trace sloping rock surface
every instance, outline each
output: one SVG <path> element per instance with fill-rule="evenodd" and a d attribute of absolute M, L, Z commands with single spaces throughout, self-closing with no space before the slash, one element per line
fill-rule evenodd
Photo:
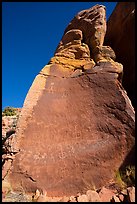
<path fill-rule="evenodd" d="M 105 25 L 102 29 L 102 38 L 99 38 L 98 45 L 94 39 L 95 45 L 92 53 L 88 39 L 82 40 L 82 35 L 87 36 L 80 24 L 78 26 L 73 26 L 67 29 L 56 51 L 54 56 L 50 61 L 48 65 L 44 67 L 36 77 L 26 97 L 20 116 L 17 129 L 18 140 L 16 144 L 16 148 L 18 152 L 13 162 L 12 168 L 8 178 L 12 186 L 12 189 L 18 191 L 35 192 L 37 189 L 42 192 L 46 190 L 48 196 L 70 196 L 79 192 L 84 194 L 88 189 L 99 188 L 109 181 L 114 177 L 117 170 L 134 145 L 134 110 L 128 97 L 119 80 L 119 77 L 122 72 L 122 65 L 113 61 L 114 57 L 114 51 L 109 47 L 105 48 L 108 52 L 100 51 L 104 49 L 102 39 L 105 34 Z M 96 5 L 96 7 L 86 10 L 84 15 L 89 16 L 93 22 L 95 16 L 95 24 L 103 18 L 105 18 L 105 7 Z M 102 16 L 89 15 L 92 10 L 100 13 L 100 8 Z M 81 20 L 80 15 L 76 17 Z M 71 39 L 73 35 L 75 40 Z M 93 59 L 90 57 L 93 53 Z"/>
<path fill-rule="evenodd" d="M 123 85 L 126 90 L 128 95 L 131 100 L 134 107 L 135 107 L 135 2 L 118 2 L 116 6 L 107 23 L 107 31 L 105 36 L 105 40 L 104 44 L 112 47 L 116 54 L 116 60 L 121 63 L 122 63 L 124 68 L 123 73 L 124 71 L 123 78 Z"/>

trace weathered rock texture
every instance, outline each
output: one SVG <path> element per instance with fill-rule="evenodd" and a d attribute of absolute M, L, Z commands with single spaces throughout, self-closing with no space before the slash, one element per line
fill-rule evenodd
<path fill-rule="evenodd" d="M 12 116 L 2 116 L 2 179 L 4 179 L 8 173 L 8 172 L 10 168 L 15 154 L 16 154 L 16 150 L 14 146 L 16 139 L 16 127 L 18 118 L 21 111 L 20 108 L 16 109 L 16 115 Z"/>
<path fill-rule="evenodd" d="M 91 54 L 91 58 L 92 56 L 96 63 L 97 62 L 101 60 L 106 61 L 106 57 L 110 57 L 115 58 L 115 54 L 112 49 L 108 46 L 103 46 L 104 39 L 106 31 L 106 8 L 101 5 L 97 5 L 87 10 L 84 10 L 78 13 L 70 23 L 66 29 L 64 33 L 64 35 L 56 51 L 56 52 L 60 52 L 61 55 L 61 50 L 63 50 L 63 54 L 66 50 L 64 49 L 72 44 L 74 46 L 76 43 L 79 48 L 80 46 L 82 51 L 86 50 L 84 48 L 87 44 L 91 53 L 85 53 L 84 51 L 83 55 L 80 55 L 79 52 L 73 51 L 77 54 L 75 56 L 76 60 L 77 58 L 79 59 L 83 57 L 85 58 L 89 57 L 89 54 Z M 107 56 L 105 57 L 104 55 L 104 51 Z M 71 55 L 72 57 L 72 49 L 71 51 Z"/>
<path fill-rule="evenodd" d="M 12 169 L 8 179 L 11 183 L 14 190 L 24 190 L 25 192 L 46 191 L 48 196 L 69 196 L 74 195 L 79 192 L 85 194 L 87 190 L 100 187 L 114 178 L 116 172 L 130 151 L 134 144 L 134 111 L 129 99 L 119 81 L 123 68 L 121 64 L 114 62 L 115 54 L 113 50 L 109 47 L 104 47 L 103 42 L 106 30 L 105 11 L 104 6 L 97 5 L 92 8 L 81 12 L 75 17 L 66 29 L 53 58 L 50 61 L 48 65 L 44 67 L 36 77 L 28 93 L 19 119 L 18 128 L 18 140 L 16 147 L 19 151 L 14 160 Z M 79 199 L 85 199 L 85 195 Z"/>
<path fill-rule="evenodd" d="M 122 83 L 127 92 L 127 93 L 133 104 L 134 107 L 135 105 L 135 2 L 118 2 L 115 9 L 111 15 L 107 23 L 107 30 L 105 38 L 105 43 L 103 43 L 112 47 L 116 54 L 116 60 L 121 63 L 122 63 L 124 68 L 123 73 L 124 71 L 123 78 L 123 83 Z"/>

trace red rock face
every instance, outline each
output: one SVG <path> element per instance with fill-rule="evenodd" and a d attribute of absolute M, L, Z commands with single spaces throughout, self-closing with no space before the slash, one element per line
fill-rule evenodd
<path fill-rule="evenodd" d="M 20 151 L 14 162 L 12 173 L 12 177 L 13 187 L 19 188 L 20 184 L 27 191 L 33 191 L 37 189 L 46 189 L 49 195 L 70 195 L 77 192 L 81 192 L 88 188 L 89 185 L 99 187 L 112 178 L 116 169 L 121 165 L 124 158 L 132 146 L 134 139 L 133 126 L 134 128 L 134 113 L 129 103 L 125 97 L 125 94 L 115 77 L 115 73 L 106 72 L 102 72 L 103 65 L 95 66 L 94 70 L 97 70 L 97 73 L 92 72 L 76 78 L 69 78 L 49 77 L 42 94 L 36 105 L 33 109 L 31 117 L 27 122 L 27 126 L 23 133 L 23 137 L 20 142 Z M 108 63 L 105 68 L 109 67 L 113 71 L 113 67 Z"/>
<path fill-rule="evenodd" d="M 99 188 L 114 178 L 116 170 L 120 167 L 134 145 L 134 110 L 122 86 L 118 79 L 119 75 L 122 71 L 121 65 L 115 62 L 103 53 L 105 61 L 99 60 L 97 64 L 90 58 L 89 49 L 89 45 L 85 42 L 81 43 L 82 35 L 80 27 L 72 31 L 63 38 L 65 42 L 59 50 L 59 46 L 55 55 L 48 65 L 44 67 L 36 77 L 28 93 L 19 119 L 17 131 L 18 140 L 16 147 L 19 151 L 14 160 L 11 171 L 8 178 L 12 186 L 13 190 L 23 190 L 27 192 L 35 192 L 37 188 L 40 191 L 47 191 L 48 196 L 69 196 L 79 193 L 85 193 L 88 189 Z M 72 35 L 76 37 L 78 41 L 73 42 Z M 104 46 L 100 44 L 100 49 Z M 108 51 L 106 55 L 110 55 Z M 84 55 L 76 55 L 81 53 Z M 65 50 L 67 54 L 65 57 Z M 113 57 L 112 51 L 110 48 Z"/>
<path fill-rule="evenodd" d="M 114 10 L 107 23 L 107 30 L 105 38 L 105 44 L 111 46 L 115 52 L 117 57 L 116 60 L 121 63 L 123 64 L 123 73 L 124 71 L 123 78 L 123 85 L 127 92 L 127 93 L 133 104 L 135 107 L 135 2 L 119 2 Z"/>

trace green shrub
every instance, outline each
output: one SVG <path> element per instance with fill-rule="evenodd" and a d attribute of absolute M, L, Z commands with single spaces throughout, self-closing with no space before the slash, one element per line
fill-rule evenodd
<path fill-rule="evenodd" d="M 117 183 L 120 184 L 118 185 L 122 187 L 135 186 L 135 166 L 133 165 L 128 165 L 124 167 L 123 168 L 118 170 L 116 173 L 116 177 Z"/>
<path fill-rule="evenodd" d="M 135 185 L 135 166 L 133 165 L 128 165 L 123 169 L 121 171 L 121 176 L 123 181 L 129 186 Z"/>
<path fill-rule="evenodd" d="M 115 177 L 116 175 L 116 182 L 121 189 L 123 189 L 127 187 L 126 183 L 124 182 L 122 176 L 121 177 L 121 172 L 119 170 L 117 171 Z"/>
<path fill-rule="evenodd" d="M 16 115 L 16 109 L 12 107 L 9 107 L 9 106 L 5 108 L 2 113 L 2 116 L 12 116 Z"/>

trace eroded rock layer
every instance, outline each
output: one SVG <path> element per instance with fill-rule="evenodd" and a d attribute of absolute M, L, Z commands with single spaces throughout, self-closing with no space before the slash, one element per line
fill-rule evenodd
<path fill-rule="evenodd" d="M 48 196 L 60 196 L 64 195 L 69 196 L 78 193 L 85 193 L 88 189 L 99 188 L 114 177 L 117 170 L 122 164 L 124 160 L 134 145 L 134 110 L 120 82 L 121 75 L 123 68 L 122 64 L 114 62 L 115 56 L 115 52 L 108 46 L 103 48 L 103 40 L 105 33 L 105 7 L 97 5 L 90 9 L 80 12 L 72 21 L 66 30 L 58 47 L 53 58 L 50 61 L 48 65 L 44 67 L 36 77 L 28 93 L 19 119 L 17 131 L 18 140 L 16 146 L 18 153 L 14 159 L 12 168 L 8 178 L 14 190 L 24 190 L 25 192 L 46 191 Z M 83 30 L 85 25 L 88 30 Z"/>

